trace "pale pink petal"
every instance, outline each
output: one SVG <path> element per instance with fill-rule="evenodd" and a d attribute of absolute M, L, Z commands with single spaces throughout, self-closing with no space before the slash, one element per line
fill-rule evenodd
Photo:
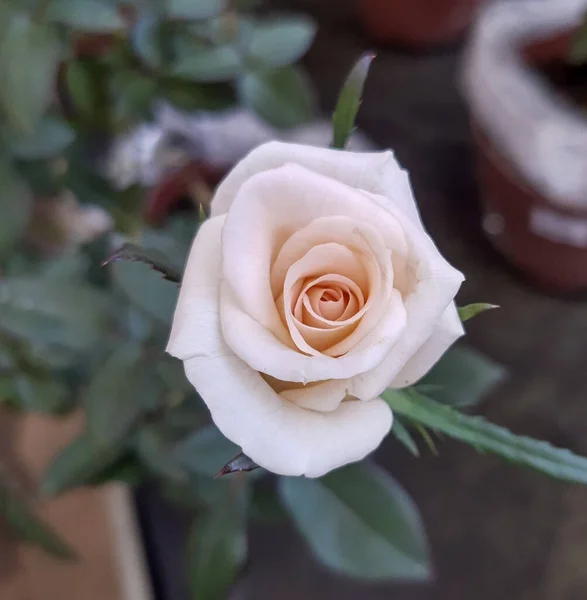
<path fill-rule="evenodd" d="M 222 285 L 220 307 L 223 336 L 228 346 L 253 369 L 282 381 L 306 383 L 331 379 L 346 379 L 350 376 L 369 371 L 379 364 L 401 338 L 406 324 L 406 312 L 399 292 L 393 290 L 389 309 L 371 333 L 361 340 L 346 354 L 338 358 L 323 355 L 307 356 L 284 345 L 264 327 L 240 308 L 230 286 Z"/>
<path fill-rule="evenodd" d="M 221 233 L 226 217 L 222 216 L 207 220 L 201 226 L 191 248 L 181 285 L 169 340 L 166 351 L 182 360 L 207 353 L 210 346 L 214 344 L 220 344 L 218 328 L 213 324 L 218 320 L 219 306 L 217 288 L 221 271 Z"/>
<path fill-rule="evenodd" d="M 371 258 L 372 252 L 368 239 L 372 240 L 376 238 L 382 240 L 381 236 L 373 226 L 361 221 L 344 216 L 338 215 L 327 217 L 318 218 L 293 233 L 282 246 L 271 268 L 271 286 L 274 297 L 279 296 L 283 291 L 283 286 L 287 272 L 291 265 L 301 259 L 309 250 L 318 245 L 328 243 L 334 243 L 342 245 L 355 252 L 357 261 L 366 256 Z M 362 290 L 367 295 L 367 278 L 361 265 L 352 279 Z"/>
<path fill-rule="evenodd" d="M 315 283 L 330 281 L 337 283 L 353 283 L 349 279 L 357 276 L 358 271 L 363 278 L 363 266 L 356 259 L 352 251 L 338 244 L 329 243 L 313 247 L 298 261 L 292 265 L 288 271 L 284 284 L 283 306 L 285 319 L 291 336 L 298 349 L 310 355 L 320 354 L 312 346 L 312 342 L 305 339 L 303 333 L 307 329 L 298 327 L 299 321 L 294 317 L 293 309 L 298 298 L 292 297 L 291 291 L 295 284 L 302 280 L 317 276 Z M 382 301 L 381 294 L 385 293 L 387 298 L 393 283 L 393 274 L 391 270 L 391 262 L 388 257 L 388 268 L 376 269 L 376 275 L 371 277 L 369 295 L 367 302 L 359 312 L 353 316 L 352 321 L 343 326 L 350 333 L 349 327 L 353 327 L 355 322 L 362 317 L 374 306 L 377 310 L 365 324 L 364 336 L 381 316 L 382 308 Z M 333 340 L 332 344 L 336 343 L 335 338 L 340 341 L 340 336 L 345 334 L 342 330 L 327 337 Z M 320 334 L 325 344 L 327 332 Z M 311 282 L 299 293 L 304 294 Z M 319 276 L 326 271 L 327 275 Z"/>
<path fill-rule="evenodd" d="M 363 306 L 344 321 L 337 322 L 327 321 L 312 310 L 307 301 L 306 289 L 304 288 L 301 293 L 294 312 L 284 310 L 283 316 L 288 324 L 292 338 L 300 350 L 311 355 L 317 355 L 338 343 L 350 334 L 357 326 L 359 321 L 363 316 L 368 307 Z M 339 275 L 326 275 L 306 285 L 318 284 L 329 281 L 341 285 L 347 282 L 347 287 L 354 288 L 357 293 L 361 294 L 361 290 L 350 281 L 345 281 L 345 278 Z M 306 313 L 309 317 L 307 323 L 303 318 Z M 305 311 L 303 306 L 304 302 L 307 306 Z M 326 353 L 330 356 L 335 356 L 331 353 Z"/>
<path fill-rule="evenodd" d="M 351 187 L 382 196 L 397 206 L 415 222 L 419 222 L 419 216 L 407 172 L 402 169 L 391 151 L 372 153 L 360 153 L 276 142 L 271 142 L 260 146 L 249 153 L 229 174 L 217 189 L 212 205 L 212 215 L 216 216 L 228 212 L 240 188 L 249 178 L 258 173 L 281 167 L 288 163 L 294 163 Z"/>
<path fill-rule="evenodd" d="M 407 314 L 407 324 L 401 337 L 381 363 L 371 370 L 349 378 L 324 382 L 323 393 L 331 399 L 349 394 L 362 400 L 371 400 L 391 385 L 401 387 L 416 381 L 432 367 L 442 354 L 463 332 L 462 327 L 458 322 L 453 300 L 464 278 L 462 274 L 447 263 L 439 253 L 430 237 L 418 228 L 406 222 L 405 227 L 411 255 L 419 259 L 414 266 L 414 272 L 417 283 L 414 290 L 404 301 Z"/>
<path fill-rule="evenodd" d="M 436 363 L 454 342 L 465 333 L 455 304 L 451 303 L 442 316 L 432 334 L 407 363 L 388 387 L 399 388 L 411 385 L 423 377 Z"/>
<path fill-rule="evenodd" d="M 282 398 L 256 372 L 235 356 L 222 340 L 218 311 L 220 288 L 220 235 L 223 219 L 219 218 L 204 223 L 194 242 L 181 292 L 168 351 L 178 358 L 187 359 L 184 364 L 188 378 L 196 388 L 209 408 L 214 421 L 224 435 L 242 448 L 243 452 L 258 464 L 277 474 L 318 477 L 333 469 L 361 459 L 375 449 L 391 428 L 392 415 L 388 406 L 378 399 L 368 403 L 345 401 L 335 410 L 329 413 L 303 409 Z"/>
<path fill-rule="evenodd" d="M 313 327 L 330 328 L 349 320 L 361 310 L 365 303 L 362 290 L 353 282 L 353 284 L 339 284 L 340 296 L 335 302 L 325 303 L 322 298 L 322 292 L 323 288 L 315 287 L 311 288 L 303 298 L 301 310 L 302 314 L 301 318 L 294 312 L 296 318 Z"/>
<path fill-rule="evenodd" d="M 295 388 L 284 390 L 280 392 L 281 397 L 288 401 L 293 403 L 302 408 L 323 412 L 329 412 L 335 410 L 347 396 L 347 392 L 345 384 L 345 380 L 329 380 L 331 381 L 317 382 Z"/>
<path fill-rule="evenodd" d="M 283 344 L 288 345 L 287 331 L 278 313 L 269 280 L 271 266 L 284 242 L 296 231 L 309 224 L 313 219 L 328 216 L 344 215 L 360 223 L 364 221 L 374 227 L 384 247 L 394 249 L 396 243 L 401 243 L 403 235 L 397 219 L 365 194 L 296 165 L 287 165 L 281 168 L 257 174 L 242 185 L 227 217 L 223 232 L 223 272 L 225 281 L 232 287 L 237 303 L 243 311 L 274 334 Z M 366 235 L 366 231 L 361 230 L 361 235 Z"/>
<path fill-rule="evenodd" d="M 240 447 L 244 453 L 259 465 L 274 473 L 291 476 L 320 477 L 331 470 L 362 459 L 378 447 L 391 428 L 392 414 L 386 403 L 378 399 L 365 403 L 354 400 L 343 402 L 331 413 L 305 409 L 283 399 L 253 370 L 226 349 L 213 348 L 210 357 L 195 357 L 185 362 L 186 375 L 205 401 L 215 423 L 223 434 Z"/>

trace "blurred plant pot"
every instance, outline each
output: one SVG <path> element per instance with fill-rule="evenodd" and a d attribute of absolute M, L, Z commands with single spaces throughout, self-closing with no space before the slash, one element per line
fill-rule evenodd
<path fill-rule="evenodd" d="M 149 600 L 154 597 L 150 575 L 146 567 L 144 551 L 137 521 L 137 511 L 130 491 L 121 485 L 113 483 L 97 487 L 79 487 L 49 500 L 31 503 L 32 512 L 74 551 L 76 560 L 60 561 L 46 552 L 4 534 L 0 540 L 3 575 L 0 579 L 0 599 L 5 600 L 56 598 L 63 600 Z M 78 411 L 58 418 L 33 412 L 22 412 L 0 409 L 0 433 L 2 437 L 2 480 L 15 490 L 20 504 L 22 495 L 33 497 L 51 460 L 83 430 L 83 415 Z M 27 530 L 32 539 L 49 539 L 36 521 L 24 520 L 20 511 L 12 511 L 15 520 L 19 518 L 21 530 Z M 7 493 L 3 487 L 3 501 Z"/>
<path fill-rule="evenodd" d="M 382 44 L 394 44 L 411 49 L 425 50 L 454 43 L 461 39 L 474 19 L 476 11 L 483 0 L 357 0 L 357 8 L 360 19 L 368 35 L 374 42 Z"/>
<path fill-rule="evenodd" d="M 186 165 L 167 174 L 149 193 L 145 204 L 144 213 L 145 219 L 152 225 L 161 225 L 169 215 L 186 203 L 195 210 L 200 204 L 207 213 L 212 191 L 228 171 L 200 162 L 191 161 Z"/>
<path fill-rule="evenodd" d="M 472 129 L 483 214 L 483 229 L 492 244 L 536 286 L 547 292 L 567 293 L 587 290 L 587 120 L 580 107 L 587 99 L 587 68 L 577 69 L 568 63 L 569 49 L 575 30 L 575 17 L 580 18 L 581 9 L 569 10 L 570 3 L 561 3 L 561 12 L 555 7 L 536 7 L 536 12 L 523 13 L 530 2 L 521 1 L 520 13 L 513 13 L 513 8 L 503 7 L 503 12 L 512 11 L 499 23 L 499 8 L 486 19 L 482 14 L 465 61 L 465 87 L 472 113 Z M 514 58 L 511 68 L 507 66 L 510 51 Z M 525 15 L 526 23 L 515 23 Z"/>
<path fill-rule="evenodd" d="M 478 126 L 473 124 L 473 135 L 475 146 L 478 178 L 483 208 L 483 229 L 490 241 L 512 264 L 523 272 L 536 286 L 545 291 L 564 293 L 587 289 L 587 248 L 570 245 L 562 241 L 575 227 L 579 238 L 587 239 L 587 211 L 576 211 L 566 210 L 554 205 L 526 180 L 509 161 L 498 152 Z"/>

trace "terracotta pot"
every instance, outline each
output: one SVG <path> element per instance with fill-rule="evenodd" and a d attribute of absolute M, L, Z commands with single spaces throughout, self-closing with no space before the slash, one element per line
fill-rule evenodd
<path fill-rule="evenodd" d="M 395 44 L 412 49 L 428 49 L 457 42 L 464 34 L 474 19 L 477 9 L 484 0 L 357 0 L 358 15 L 369 37 L 378 44 Z"/>
<path fill-rule="evenodd" d="M 476 148 L 478 175 L 484 214 L 483 222 L 484 230 L 495 247 L 517 267 L 525 273 L 531 281 L 544 290 L 563 293 L 587 290 L 587 210 L 574 209 L 555 205 L 544 196 L 495 148 L 486 132 L 475 122 L 472 128 Z M 562 62 L 567 55 L 571 32 L 528 45 L 521 50 L 522 57 L 536 68 L 557 61 Z"/>

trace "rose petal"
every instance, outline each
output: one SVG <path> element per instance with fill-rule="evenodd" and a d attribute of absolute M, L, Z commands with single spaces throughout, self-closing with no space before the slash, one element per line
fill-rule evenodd
<path fill-rule="evenodd" d="M 391 297 L 390 308 L 371 333 L 361 340 L 346 354 L 338 358 L 323 355 L 307 356 L 284 345 L 269 331 L 240 309 L 230 286 L 224 284 L 221 291 L 221 319 L 223 336 L 228 346 L 252 368 L 282 381 L 306 383 L 331 379 L 347 379 L 351 373 L 354 375 L 368 371 L 381 362 L 401 337 L 406 323 L 406 312 L 399 292 L 394 290 Z"/>
<path fill-rule="evenodd" d="M 221 259 L 220 237 L 224 218 L 215 218 L 202 225 L 191 250 L 167 351 L 184 361 L 187 375 L 210 409 L 214 421 L 224 435 L 241 447 L 243 452 L 259 465 L 279 474 L 318 477 L 333 469 L 361 459 L 374 450 L 389 431 L 392 423 L 392 415 L 388 406 L 378 399 L 368 403 L 345 401 L 334 411 L 326 413 L 303 409 L 283 399 L 253 370 L 234 355 L 222 340 L 218 313 Z"/>
<path fill-rule="evenodd" d="M 331 470 L 361 459 L 377 448 L 392 426 L 392 412 L 384 402 L 378 399 L 369 402 L 349 401 L 342 402 L 335 411 L 321 412 L 304 409 L 284 400 L 253 370 L 224 347 L 211 349 L 211 358 L 197 357 L 185 362 L 186 375 L 205 401 L 217 426 L 226 437 L 241 447 L 243 453 L 261 466 L 274 473 L 291 476 L 320 477 Z"/>
<path fill-rule="evenodd" d="M 398 388 L 410 386 L 424 376 L 456 340 L 462 336 L 465 332 L 457 310 L 455 304 L 451 303 L 442 316 L 437 326 L 430 337 L 417 351 L 398 374 L 389 387 Z"/>
<path fill-rule="evenodd" d="M 206 353 L 209 346 L 214 343 L 218 343 L 219 330 L 214 323 L 218 319 L 219 305 L 214 279 L 218 280 L 221 267 L 221 253 L 219 247 L 222 229 L 226 219 L 225 215 L 205 221 L 201 226 L 191 248 L 182 281 L 167 348 L 167 352 L 183 360 Z"/>
<path fill-rule="evenodd" d="M 284 327 L 274 302 L 268 280 L 269 262 L 265 255 L 271 250 L 275 251 L 275 238 L 281 238 L 302 227 L 315 217 L 344 214 L 357 221 L 357 229 L 368 241 L 382 269 L 391 273 L 390 249 L 385 247 L 384 240 L 405 242 L 396 217 L 381 208 L 365 194 L 294 165 L 256 175 L 243 185 L 227 217 L 223 232 L 223 272 L 231 294 L 222 292 L 221 319 L 225 339 L 236 354 L 255 369 L 284 381 L 306 382 L 344 378 L 369 370 L 379 363 L 397 340 L 404 326 L 405 312 L 401 303 L 396 302 L 393 314 L 385 319 L 385 326 L 374 327 L 372 338 L 368 335 L 344 356 L 334 359 L 326 356 L 304 357 L 284 341 L 282 333 L 277 333 L 272 323 L 279 320 L 279 326 Z M 358 226 L 365 220 L 376 230 L 372 241 L 368 230 Z M 392 275 L 383 277 L 383 286 L 389 285 Z"/>
<path fill-rule="evenodd" d="M 440 254 L 430 237 L 415 224 L 411 222 L 404 222 L 404 229 L 410 248 L 410 256 L 419 257 L 419 262 L 415 265 L 414 272 L 417 283 L 414 290 L 404 302 L 407 313 L 407 323 L 405 331 L 398 343 L 376 368 L 353 381 L 348 386 L 351 394 L 362 399 L 370 399 L 377 396 L 397 378 L 404 367 L 410 362 L 412 371 L 426 373 L 440 356 L 434 357 L 434 353 L 418 353 L 441 323 L 444 313 L 454 305 L 453 300 L 464 278 L 462 274 L 448 263 Z M 392 212 L 396 211 L 396 207 L 389 207 Z M 451 337 L 452 341 L 457 338 Z"/>
<path fill-rule="evenodd" d="M 414 255 L 421 257 L 415 273 L 419 280 L 414 291 L 404 302 L 408 314 L 406 327 L 400 340 L 377 367 L 358 376 L 345 379 L 332 379 L 322 384 L 321 392 L 333 404 L 336 398 L 341 398 L 348 394 L 367 401 L 377 396 L 389 386 L 402 387 L 412 384 L 429 371 L 442 355 L 463 333 L 453 300 L 464 278 L 462 274 L 446 262 L 439 253 L 430 237 L 418 228 L 406 224 L 406 234 Z M 293 402 L 299 397 L 303 403 L 311 400 L 311 392 L 306 393 L 303 389 L 287 391 Z"/>
<path fill-rule="evenodd" d="M 330 281 L 325 281 L 322 286 L 316 285 L 312 285 L 304 295 L 302 300 L 298 299 L 296 306 L 300 305 L 301 317 L 295 316 L 304 323 L 306 316 L 310 316 L 321 324 L 316 326 L 327 327 L 339 320 L 347 308 L 351 297 L 355 298 L 357 297 L 349 292 L 349 287 L 356 287 L 357 292 L 362 295 L 361 289 L 349 279 L 348 283 L 337 283 Z"/>
<path fill-rule="evenodd" d="M 305 338 L 305 333 L 312 334 L 310 330 L 294 317 L 292 307 L 297 302 L 292 293 L 295 284 L 330 269 L 332 274 L 316 278 L 316 282 L 328 280 L 342 282 L 357 276 L 357 270 L 364 279 L 363 268 L 350 250 L 338 244 L 329 243 L 316 246 L 309 250 L 305 256 L 291 266 L 285 280 L 283 302 L 284 317 L 293 341 L 301 351 L 314 356 L 319 354 L 311 342 Z M 383 301 L 388 298 L 392 288 L 393 274 L 389 257 L 387 268 L 378 268 L 371 256 L 370 267 L 369 298 L 360 311 L 353 316 L 349 323 L 341 324 L 336 332 L 323 330 L 316 332 L 317 338 L 313 336 L 321 347 L 326 343 L 328 347 L 342 341 L 346 331 L 350 335 L 357 321 L 367 314 L 370 309 L 374 311 L 364 325 L 362 333 L 364 336 L 381 316 L 384 308 Z M 355 336 L 353 344 L 360 339 L 360 334 Z M 305 293 L 303 288 L 300 293 Z"/>
<path fill-rule="evenodd" d="M 335 302 L 325 303 L 321 296 L 323 288 L 316 286 L 312 287 L 303 298 L 301 309 L 301 318 L 294 312 L 296 318 L 307 325 L 322 328 L 330 328 L 349 320 L 364 306 L 364 298 L 361 289 L 355 284 L 339 284 L 340 295 L 340 299 Z"/>
<path fill-rule="evenodd" d="M 228 212 L 241 186 L 255 174 L 284 166 L 287 163 L 294 163 L 351 187 L 382 196 L 398 207 L 415 222 L 420 222 L 418 211 L 411 188 L 408 174 L 400 166 L 391 151 L 372 153 L 359 153 L 278 142 L 271 142 L 257 147 L 236 165 L 217 189 L 211 208 L 212 215 L 216 216 Z"/>
<path fill-rule="evenodd" d="M 378 237 L 388 241 L 388 248 L 400 252 L 405 243 L 401 227 L 396 219 L 365 194 L 296 165 L 287 165 L 281 168 L 257 174 L 242 185 L 227 217 L 223 232 L 223 270 L 224 278 L 232 288 L 238 304 L 247 314 L 274 334 L 285 345 L 291 347 L 290 338 L 275 306 L 275 297 L 272 293 L 268 276 L 272 265 L 285 241 L 295 232 L 306 226 L 314 219 L 326 216 L 345 215 L 358 222 L 366 222 L 373 227 Z M 366 231 L 361 227 L 361 235 L 367 235 Z"/>
<path fill-rule="evenodd" d="M 316 382 L 302 386 L 280 391 L 280 396 L 286 400 L 293 403 L 302 408 L 323 412 L 329 412 L 338 408 L 348 394 L 345 385 L 345 380 L 331 380 L 333 381 Z"/>
<path fill-rule="evenodd" d="M 271 287 L 274 298 L 278 297 L 283 291 L 283 286 L 287 272 L 291 265 L 301 259 L 309 250 L 318 245 L 328 243 L 336 243 L 354 251 L 358 261 L 363 255 L 371 256 L 372 251 L 363 231 L 369 231 L 368 238 L 381 237 L 375 228 L 364 221 L 359 222 L 349 217 L 338 215 L 327 217 L 317 218 L 304 227 L 293 233 L 282 246 L 271 268 Z M 360 265 L 352 278 L 361 288 L 365 296 L 368 292 L 367 278 L 364 267 Z M 398 235 L 403 238 L 403 232 Z"/>

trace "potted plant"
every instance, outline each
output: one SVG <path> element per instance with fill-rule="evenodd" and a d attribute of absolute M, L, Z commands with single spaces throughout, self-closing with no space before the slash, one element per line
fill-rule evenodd
<path fill-rule="evenodd" d="M 266 127 L 291 128 L 309 120 L 314 115 L 314 95 L 305 73 L 295 64 L 311 45 L 316 27 L 309 18 L 292 15 L 262 17 L 240 10 L 240 4 L 215 1 L 200 3 L 172 2 L 163 12 L 153 5 L 122 2 L 103 3 L 90 0 L 51 0 L 37 6 L 12 6 L 6 10 L 7 31 L 0 48 L 0 71 L 7 82 L 0 93 L 0 102 L 5 114 L 2 126 L 5 138 L 13 145 L 24 146 L 24 158 L 37 160 L 67 149 L 75 141 L 75 155 L 86 155 L 96 165 L 103 166 L 112 142 L 143 122 L 155 119 L 156 107 L 163 103 L 177 110 L 202 115 L 237 110 L 246 111 Z M 166 170 L 162 187 L 152 192 L 161 206 L 172 205 L 177 199 L 170 196 L 185 188 L 186 174 L 197 172 L 211 186 L 231 164 L 210 164 L 196 150 L 209 140 L 195 140 L 177 167 Z M 11 66 L 16 60 L 31 77 L 21 79 Z M 123 156 L 117 168 L 126 168 Z M 153 217 L 150 204 L 146 211 Z"/>
<path fill-rule="evenodd" d="M 409 3 L 402 0 L 357 0 L 356 4 L 359 17 L 368 35 L 375 43 L 386 44 L 393 44 L 413 50 L 428 50 L 452 44 L 462 38 L 474 19 L 476 13 L 483 0 L 415 0 Z"/>
<path fill-rule="evenodd" d="M 491 242 L 532 281 L 549 291 L 570 292 L 583 290 L 587 285 L 587 122 L 584 111 L 586 82 L 585 55 L 585 38 L 580 29 L 587 2 L 580 0 L 562 0 L 554 3 L 522 1 L 516 3 L 498 2 L 487 7 L 479 20 L 468 49 L 464 72 L 464 89 L 469 103 L 483 209 L 483 227 Z"/>

